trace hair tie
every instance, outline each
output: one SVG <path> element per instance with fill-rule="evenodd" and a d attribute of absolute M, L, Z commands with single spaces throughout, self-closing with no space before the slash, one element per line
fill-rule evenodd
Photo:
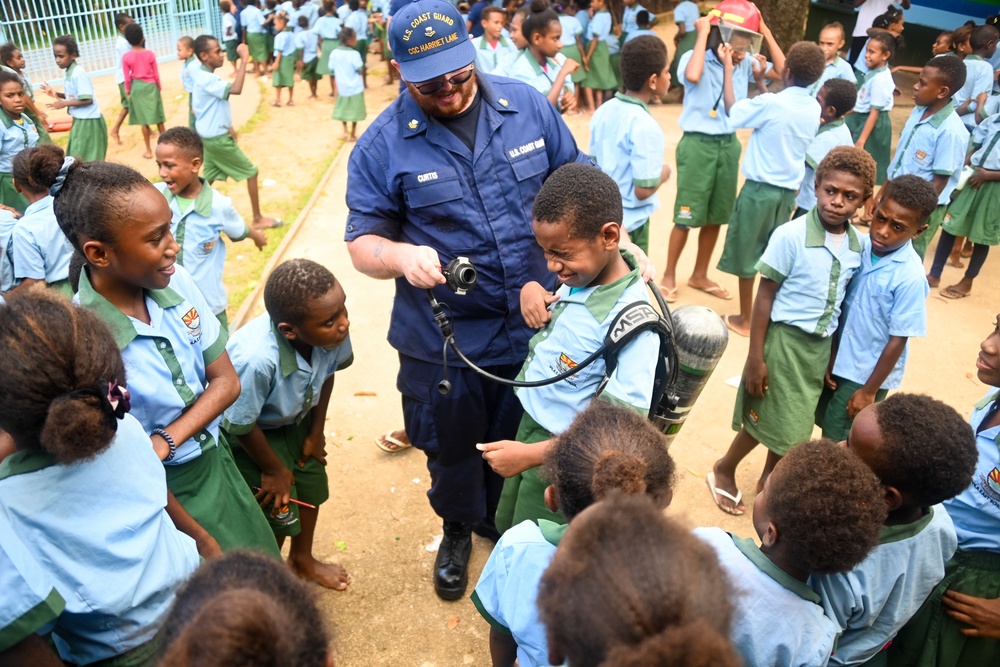
<path fill-rule="evenodd" d="M 54 197 L 61 191 L 71 167 L 77 160 L 72 156 L 66 156 L 54 182 L 49 189 L 49 194 Z"/>
<path fill-rule="evenodd" d="M 109 382 L 102 380 L 100 382 L 102 386 L 106 384 L 107 388 L 106 395 L 107 402 L 111 409 L 112 414 L 119 420 L 123 419 L 126 413 L 130 411 L 130 394 L 128 390 L 118 384 L 116 379 Z"/>

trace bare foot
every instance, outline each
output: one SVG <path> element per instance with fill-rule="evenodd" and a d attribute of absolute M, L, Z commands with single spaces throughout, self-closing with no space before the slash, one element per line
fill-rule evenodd
<path fill-rule="evenodd" d="M 280 107 L 281 105 L 282 104 L 278 101 L 273 101 L 271 104 L 271 106 L 276 107 Z"/>
<path fill-rule="evenodd" d="M 345 132 L 342 136 L 341 139 L 343 141 L 348 141 L 350 138 L 350 134 Z"/>
<path fill-rule="evenodd" d="M 294 102 L 292 101 L 288 101 L 286 104 L 286 106 L 294 106 Z"/>
<path fill-rule="evenodd" d="M 954 250 L 949 256 L 949 264 L 954 267 L 960 269 L 965 268 L 965 264 L 961 260 L 961 250 Z"/>
<path fill-rule="evenodd" d="M 936 277 L 929 274 L 926 277 L 929 287 L 934 288 L 940 286 L 940 277 Z"/>
<path fill-rule="evenodd" d="M 318 95 L 314 95 L 309 95 L 307 99 L 318 99 Z"/>
<path fill-rule="evenodd" d="M 147 159 L 151 159 L 153 158 L 153 154 L 149 151 L 145 151 L 143 155 L 143 158 Z"/>
<path fill-rule="evenodd" d="M 123 142 L 122 142 L 120 138 L 119 131 L 113 129 L 110 133 L 111 138 L 115 141 L 117 145 L 122 145 Z"/>
<path fill-rule="evenodd" d="M 710 491 L 714 488 L 713 497 L 718 507 L 726 513 L 737 516 L 742 515 L 746 508 L 734 477 L 724 472 L 720 472 L 717 461 L 713 468 L 713 475 L 709 480 Z M 731 498 L 737 498 L 736 502 Z"/>
<path fill-rule="evenodd" d="M 745 337 L 750 337 L 750 327 L 749 322 L 744 322 L 740 316 L 736 315 L 726 315 L 724 318 L 727 328 L 738 335 Z"/>
<path fill-rule="evenodd" d="M 253 225 L 254 229 L 263 230 L 275 228 L 283 226 L 284 223 L 278 219 L 260 216 L 259 218 L 255 219 Z"/>
<path fill-rule="evenodd" d="M 343 567 L 334 563 L 325 563 L 317 560 L 310 555 L 308 559 L 298 560 L 288 559 L 288 565 L 299 577 L 316 583 L 327 588 L 340 591 L 346 590 L 351 581 L 350 577 Z"/>
<path fill-rule="evenodd" d="M 356 142 L 356 136 L 352 135 L 350 135 L 347 139 L 348 142 Z"/>

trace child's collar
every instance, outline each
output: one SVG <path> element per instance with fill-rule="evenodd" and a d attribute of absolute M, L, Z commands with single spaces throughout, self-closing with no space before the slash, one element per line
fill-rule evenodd
<path fill-rule="evenodd" d="M 138 335 L 130 318 L 101 294 L 94 289 L 89 278 L 88 271 L 85 267 L 80 274 L 77 298 L 80 305 L 92 311 L 109 326 L 119 350 L 124 350 Z M 182 304 L 185 299 L 168 286 L 161 290 L 144 290 L 144 294 L 154 301 L 159 307 L 164 309 Z"/>
<path fill-rule="evenodd" d="M 736 548 L 740 551 L 759 569 L 783 587 L 805 600 L 818 605 L 822 603 L 820 596 L 804 582 L 787 573 L 771 560 L 767 555 L 763 553 L 754 540 L 747 538 L 739 538 L 729 533 Z"/>

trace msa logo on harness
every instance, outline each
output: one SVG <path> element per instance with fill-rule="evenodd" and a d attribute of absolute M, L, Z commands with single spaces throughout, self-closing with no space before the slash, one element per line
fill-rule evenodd
<path fill-rule="evenodd" d="M 609 329 L 605 342 L 612 346 L 621 347 L 637 335 L 646 329 L 660 325 L 662 317 L 653 309 L 651 305 L 643 302 L 636 302 L 623 309 L 616 318 Z"/>

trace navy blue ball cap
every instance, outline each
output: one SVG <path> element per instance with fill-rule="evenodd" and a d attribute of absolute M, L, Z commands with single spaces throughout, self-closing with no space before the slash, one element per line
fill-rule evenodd
<path fill-rule="evenodd" d="M 399 65 L 403 80 L 414 83 L 425 82 L 464 68 L 475 61 L 476 53 L 467 31 L 465 21 L 453 5 L 442 0 L 419 0 L 406 5 L 394 14 L 390 22 L 389 39 L 394 59 Z"/>

